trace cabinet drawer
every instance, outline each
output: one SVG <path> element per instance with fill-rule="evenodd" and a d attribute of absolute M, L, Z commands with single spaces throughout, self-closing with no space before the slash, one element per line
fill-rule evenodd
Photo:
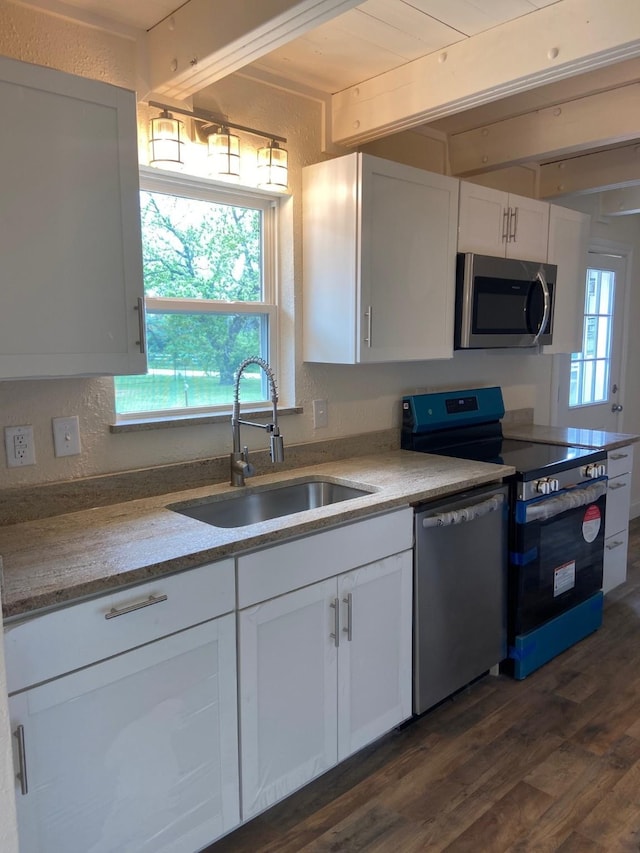
<path fill-rule="evenodd" d="M 258 551 L 238 558 L 238 607 L 243 608 L 391 555 L 413 547 L 413 511 L 408 507 L 397 511 L 369 518 Z"/>
<path fill-rule="evenodd" d="M 633 446 L 627 446 L 615 449 L 608 452 L 607 461 L 608 474 L 609 478 L 613 478 L 621 474 L 631 472 L 633 464 Z"/>
<path fill-rule="evenodd" d="M 176 574 L 166 576 L 23 621 L 6 627 L 4 632 L 8 693 L 14 692 L 162 637 L 233 610 L 235 605 L 234 562 L 229 559 Z"/>
<path fill-rule="evenodd" d="M 609 537 L 605 541 L 603 575 L 603 592 L 606 593 L 617 586 L 621 584 L 626 580 L 627 572 L 628 530 L 624 530 Z"/>
<path fill-rule="evenodd" d="M 613 478 L 609 478 L 607 491 L 606 508 L 605 538 L 619 531 L 627 529 L 629 521 L 631 481 L 631 473 L 626 473 Z"/>

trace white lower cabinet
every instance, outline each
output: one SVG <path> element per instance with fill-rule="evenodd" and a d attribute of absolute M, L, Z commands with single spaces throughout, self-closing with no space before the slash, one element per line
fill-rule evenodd
<path fill-rule="evenodd" d="M 628 526 L 629 520 L 633 458 L 633 447 L 628 446 L 608 451 L 608 481 L 605 526 L 605 542 L 603 576 L 603 592 L 606 593 L 624 582 L 627 576 Z"/>
<path fill-rule="evenodd" d="M 229 613 L 155 640 L 10 695 L 9 704 L 13 742 L 20 852 L 30 853 L 194 853 L 239 824 L 239 790 L 237 731 L 236 613 Z M 134 631 L 137 618 L 162 622 L 172 609 L 171 584 L 166 599 L 159 595 L 150 602 L 146 585 L 124 593 L 132 602 L 113 613 L 109 606 L 100 619 L 118 637 Z M 47 657 L 47 632 L 56 622 L 47 621 L 38 627 L 38 617 L 18 627 L 43 639 L 42 656 Z M 208 583 L 206 572 L 215 573 L 217 566 L 192 571 L 202 574 L 193 592 L 215 594 L 217 585 Z M 75 609 L 99 608 L 100 599 L 43 616 L 44 621 L 63 612 L 72 623 Z M 233 597 L 233 562 L 228 560 L 227 572 Z M 55 646 L 65 635 L 52 632 L 48 640 Z M 189 588 L 190 572 L 180 577 L 180 585 Z"/>
<path fill-rule="evenodd" d="M 239 615 L 240 717 L 242 784 L 242 818 L 246 821 L 411 716 L 411 616 L 412 552 L 405 551 L 244 609 Z"/>

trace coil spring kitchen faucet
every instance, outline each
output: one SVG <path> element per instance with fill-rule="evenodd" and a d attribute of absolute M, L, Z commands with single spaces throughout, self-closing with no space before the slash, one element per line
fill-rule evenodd
<path fill-rule="evenodd" d="M 284 447 L 277 420 L 277 404 L 278 400 L 276 383 L 274 374 L 268 363 L 262 358 L 255 356 L 243 360 L 237 369 L 234 390 L 234 398 L 231 422 L 233 438 L 233 448 L 230 457 L 230 486 L 245 486 L 245 478 L 254 475 L 254 467 L 249 461 L 249 451 L 246 445 L 242 448 L 241 444 L 240 429 L 241 424 L 266 430 L 270 435 L 270 455 L 272 463 L 284 461 Z M 273 408 L 273 418 L 271 423 L 263 424 L 240 419 L 239 385 L 242 374 L 246 367 L 252 364 L 259 366 L 265 373 L 269 381 Z"/>

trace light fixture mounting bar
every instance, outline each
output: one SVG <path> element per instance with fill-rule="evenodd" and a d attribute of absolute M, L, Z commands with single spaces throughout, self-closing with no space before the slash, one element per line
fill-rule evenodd
<path fill-rule="evenodd" d="M 239 130 L 253 135 L 258 136 L 282 143 L 287 143 L 287 138 L 277 135 L 230 122 L 225 118 L 201 109 L 197 108 L 192 111 L 154 101 L 148 101 L 148 106 L 186 116 L 203 123 L 215 125 L 231 129 Z"/>

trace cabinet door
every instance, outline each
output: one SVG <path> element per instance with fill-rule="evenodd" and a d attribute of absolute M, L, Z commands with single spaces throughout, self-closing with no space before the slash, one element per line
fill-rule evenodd
<path fill-rule="evenodd" d="M 460 184 L 460 194 L 458 248 L 459 252 L 470 252 L 493 256 L 504 256 L 509 223 L 508 214 L 508 194 L 489 187 L 482 186 L 463 180 Z"/>
<path fill-rule="evenodd" d="M 606 517 L 605 526 L 605 536 L 608 537 L 628 528 L 629 522 L 631 487 L 631 473 L 626 473 L 609 479 L 607 485 Z"/>
<path fill-rule="evenodd" d="M 528 260 L 546 262 L 548 255 L 549 214 L 549 203 L 538 200 L 509 194 L 509 234 L 506 246 L 506 256 L 522 260 Z"/>
<path fill-rule="evenodd" d="M 382 362 L 450 358 L 453 354 L 453 313 L 455 290 L 455 271 L 458 183 L 455 179 L 374 157 L 362 156 L 361 192 L 360 275 L 357 336 L 360 362 Z"/>
<path fill-rule="evenodd" d="M 603 593 L 607 592 L 624 582 L 627 577 L 628 529 L 629 522 L 633 457 L 633 446 L 627 446 L 608 451 L 608 479 L 605 530 L 605 544 L 603 574 Z"/>
<path fill-rule="evenodd" d="M 558 266 L 554 300 L 553 344 L 544 347 L 544 353 L 565 353 L 580 352 L 582 348 L 584 307 L 590 219 L 589 215 L 554 205 L 550 206 L 548 262 Z"/>
<path fill-rule="evenodd" d="M 338 741 L 338 759 L 342 760 L 391 729 L 411 715 L 412 621 L 412 553 L 407 551 L 357 569 L 339 578 L 339 595 L 342 611 L 338 665 L 338 706 L 339 710 Z"/>
<path fill-rule="evenodd" d="M 337 763 L 337 646 L 333 634 L 336 628 L 337 585 L 335 579 L 330 579 L 248 608 L 239 613 L 240 721 L 242 781 L 242 818 L 247 820 Z"/>
<path fill-rule="evenodd" d="M 605 539 L 604 561 L 603 568 L 603 594 L 608 592 L 626 581 L 627 573 L 628 535 L 628 528 L 625 529 Z"/>
<path fill-rule="evenodd" d="M 239 823 L 235 645 L 235 615 L 229 614 L 10 697 L 11 730 L 23 726 L 27 789 L 23 794 L 19 784 L 16 792 L 21 853 L 114 853 L 192 853 Z M 14 743 L 16 769 L 19 765 L 17 738 Z"/>
<path fill-rule="evenodd" d="M 10 200 L 0 215 L 0 245 L 3 309 L 0 313 L 0 378 L 141 373 L 146 371 L 146 358 L 141 352 L 137 299 L 143 296 L 138 178 L 135 93 L 102 83 L 0 57 L 0 110 L 3 122 L 13 132 L 0 134 L 0 181 L 4 198 Z"/>

